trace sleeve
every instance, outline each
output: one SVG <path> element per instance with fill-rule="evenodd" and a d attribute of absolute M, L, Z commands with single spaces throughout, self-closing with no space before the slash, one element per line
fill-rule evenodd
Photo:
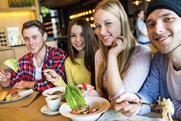
<path fill-rule="evenodd" d="M 136 48 L 141 50 L 137 50 L 139 51 L 138 53 L 135 49 L 136 52 L 132 53 L 136 55 L 133 55 L 133 57 L 131 57 L 128 63 L 128 65 L 126 69 L 125 73 L 123 77 L 123 81 L 125 86 L 125 90 L 129 92 L 137 93 L 139 91 L 143 84 L 146 79 L 146 78 L 148 75 L 150 68 L 152 56 L 151 51 L 148 47 L 141 45 L 140 44 L 141 48 Z"/>
<path fill-rule="evenodd" d="M 60 75 L 57 80 L 58 81 L 52 82 L 56 87 L 61 86 L 66 86 L 66 84 L 62 78 L 61 77 Z"/>
<path fill-rule="evenodd" d="M 181 120 L 181 102 L 179 101 L 172 100 L 174 101 L 172 101 L 174 105 L 175 112 L 173 116 L 174 120 L 175 119 Z"/>
<path fill-rule="evenodd" d="M 11 75 L 10 86 L 13 86 L 22 79 L 20 77 L 21 73 L 22 64 L 19 63 L 23 63 L 22 60 L 23 59 L 20 59 L 18 65 L 18 71 L 16 72 L 15 73 L 12 69 L 11 71 Z M 25 65 L 24 64 L 24 66 L 25 66 Z"/>
<path fill-rule="evenodd" d="M 72 85 L 74 85 L 73 78 L 72 80 L 71 68 L 70 59 L 68 57 L 65 62 L 65 69 L 67 80 L 67 84 Z"/>
<path fill-rule="evenodd" d="M 154 103 L 158 102 L 157 101 L 158 96 L 159 98 L 160 92 L 160 82 L 159 84 L 160 78 L 158 77 L 160 77 L 159 73 L 160 63 L 159 65 L 160 58 L 158 56 L 154 56 L 152 61 L 151 68 L 150 72 L 143 86 L 139 92 L 137 94 L 142 100 L 143 102 L 151 104 Z M 150 112 L 151 108 L 149 107 L 151 106 L 143 105 L 139 113 L 140 114 L 144 114 Z"/>
<path fill-rule="evenodd" d="M 64 65 L 66 57 L 66 53 L 65 52 L 64 53 L 62 49 L 58 54 L 54 55 L 56 56 L 52 58 L 55 58 L 52 60 L 52 64 L 51 65 L 52 69 L 53 69 L 61 76 L 64 81 L 65 81 L 66 77 L 65 73 L 65 69 Z"/>
<path fill-rule="evenodd" d="M 62 50 L 59 51 L 54 53 L 56 54 L 52 55 L 52 58 L 51 56 L 49 61 L 48 59 L 49 63 L 49 67 L 46 67 L 54 70 L 55 70 L 56 73 L 60 75 L 63 80 L 65 81 L 66 77 L 65 74 L 64 61 L 65 63 L 66 53 Z M 41 92 L 45 90 L 46 89 L 53 87 L 55 86 L 50 82 L 49 82 L 46 80 L 45 79 L 44 75 L 43 78 L 40 80 L 36 81 L 35 86 L 34 84 L 34 89 Z M 45 65 L 47 65 L 46 63 Z"/>

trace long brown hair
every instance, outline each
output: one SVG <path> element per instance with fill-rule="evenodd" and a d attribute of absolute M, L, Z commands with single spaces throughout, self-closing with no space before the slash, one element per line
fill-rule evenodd
<path fill-rule="evenodd" d="M 128 18 L 126 13 L 123 7 L 119 1 L 120 0 L 103 0 L 97 5 L 95 9 L 95 13 L 100 9 L 106 10 L 107 11 L 112 14 L 120 20 L 121 27 L 121 31 L 120 35 L 121 35 L 125 38 L 126 38 L 128 42 L 127 43 L 126 49 L 124 50 L 120 53 L 119 54 L 117 58 L 118 60 L 118 64 L 120 72 L 120 76 L 122 77 L 123 76 L 126 69 L 126 65 L 130 56 L 132 52 L 135 47 L 135 43 L 136 41 L 130 29 Z M 101 89 L 103 89 L 102 84 L 102 75 L 106 68 L 108 57 L 108 55 L 109 47 L 105 46 L 101 41 L 101 51 L 103 58 L 104 62 L 103 63 L 104 66 L 99 70 L 98 75 L 96 81 L 96 86 Z"/>
<path fill-rule="evenodd" d="M 78 52 L 72 45 L 70 36 L 71 32 L 71 30 L 72 26 L 76 24 L 77 25 L 81 26 L 82 27 L 85 43 L 85 47 L 84 62 L 85 66 L 87 69 L 87 70 L 91 72 L 91 84 L 95 86 L 95 67 L 94 60 L 95 52 L 98 50 L 99 44 L 96 38 L 93 30 L 90 25 L 86 20 L 82 18 L 77 18 L 79 19 L 75 19 L 70 22 L 68 28 L 68 44 L 67 42 L 68 48 L 68 53 L 71 60 L 74 64 L 77 64 L 75 60 L 75 59 L 77 56 Z"/>

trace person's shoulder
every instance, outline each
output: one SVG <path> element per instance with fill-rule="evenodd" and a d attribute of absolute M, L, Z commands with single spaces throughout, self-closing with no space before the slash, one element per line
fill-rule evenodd
<path fill-rule="evenodd" d="M 24 61 L 28 61 L 32 60 L 33 56 L 33 54 L 29 52 L 28 53 L 24 55 L 19 58 L 19 62 Z"/>
<path fill-rule="evenodd" d="M 135 50 L 133 50 L 137 53 L 148 53 L 152 54 L 150 47 L 146 45 L 137 44 L 135 47 Z"/>
<path fill-rule="evenodd" d="M 65 55 L 66 57 L 67 54 L 63 49 L 59 48 L 51 47 L 49 46 L 47 47 L 50 53 L 54 55 Z"/>
<path fill-rule="evenodd" d="M 103 50 L 99 49 L 96 51 L 95 58 L 95 64 L 99 64 L 98 65 L 102 63 L 104 61 L 103 58 L 102 51 Z"/>
<path fill-rule="evenodd" d="M 74 64 L 70 58 L 71 57 L 67 57 L 65 60 L 65 68 L 69 68 L 70 69 L 74 68 L 77 64 Z"/>
<path fill-rule="evenodd" d="M 65 64 L 67 64 L 71 62 L 70 56 L 69 58 L 68 56 L 65 60 Z"/>
<path fill-rule="evenodd" d="M 102 53 L 101 54 L 101 49 L 98 49 L 95 54 L 95 57 L 101 57 Z"/>

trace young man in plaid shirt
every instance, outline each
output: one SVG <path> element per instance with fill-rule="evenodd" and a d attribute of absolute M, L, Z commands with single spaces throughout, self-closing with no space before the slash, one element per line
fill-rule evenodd
<path fill-rule="evenodd" d="M 41 92 L 46 89 L 50 88 L 55 86 L 52 83 L 47 81 L 43 73 L 43 70 L 48 69 L 52 69 L 56 71 L 62 78 L 65 81 L 64 63 L 66 57 L 66 53 L 63 50 L 55 48 L 49 47 L 44 43 L 47 39 L 47 34 L 44 27 L 42 23 L 36 20 L 32 20 L 32 21 L 25 22 L 23 25 L 22 32 L 23 37 L 25 41 L 26 46 L 29 51 L 29 53 L 28 53 L 19 59 L 18 67 L 18 71 L 16 72 L 12 71 L 10 72 L 6 72 L 2 70 L 1 69 L 0 76 L 0 82 L 3 87 L 12 86 L 15 88 L 22 88 L 20 89 L 27 88 L 33 88 L 33 89 Z"/>

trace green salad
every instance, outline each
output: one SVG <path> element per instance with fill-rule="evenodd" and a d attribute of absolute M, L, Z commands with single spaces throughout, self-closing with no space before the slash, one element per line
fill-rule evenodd
<path fill-rule="evenodd" d="M 9 59 L 5 61 L 4 64 L 15 72 L 19 71 L 18 70 L 18 61 L 15 59 Z"/>
<path fill-rule="evenodd" d="M 80 91 L 77 87 L 71 85 L 67 85 L 66 88 L 65 94 L 65 98 L 67 102 L 67 103 L 70 107 L 72 109 L 77 109 L 82 107 L 87 106 L 86 102 Z"/>

